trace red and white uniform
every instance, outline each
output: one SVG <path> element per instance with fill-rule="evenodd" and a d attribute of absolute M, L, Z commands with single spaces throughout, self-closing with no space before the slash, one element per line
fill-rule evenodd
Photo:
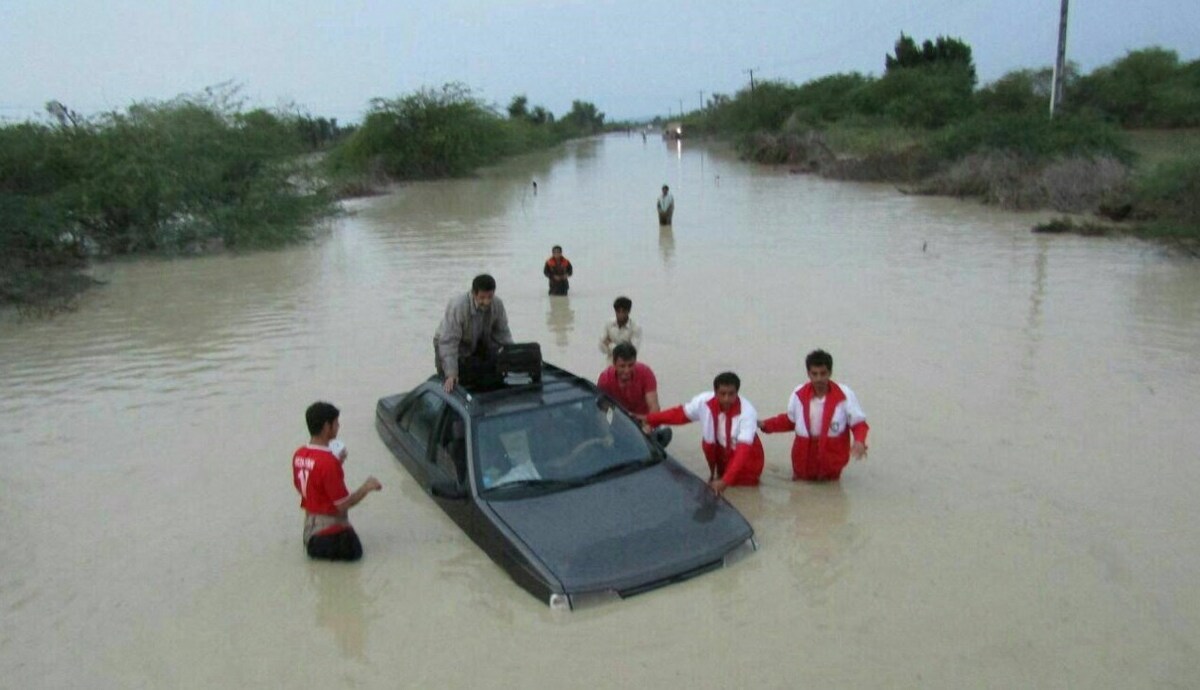
<path fill-rule="evenodd" d="M 327 447 L 308 444 L 297 449 L 292 459 L 294 484 L 301 497 L 300 507 L 310 514 L 338 517 L 338 505 L 350 495 L 345 483 L 342 464 Z M 339 521 L 315 533 L 319 535 L 333 534 L 349 528 L 349 522 Z"/>
<path fill-rule="evenodd" d="M 795 436 L 791 453 L 794 479 L 819 481 L 839 479 L 843 469 L 849 461 L 852 440 L 865 444 L 869 429 L 865 415 L 854 393 L 849 387 L 830 381 L 828 391 L 823 399 L 814 398 L 812 384 L 807 383 L 795 389 L 789 399 L 787 412 L 764 420 L 764 432 L 771 433 L 794 430 Z"/>
<path fill-rule="evenodd" d="M 647 421 L 651 426 L 668 425 L 680 425 L 699 421 L 702 425 L 702 449 L 710 469 L 727 485 L 757 485 L 764 466 L 764 451 L 757 433 L 757 412 L 750 402 L 738 396 L 728 413 L 721 411 L 714 392 L 707 392 L 696 396 L 686 404 L 648 415 Z"/>

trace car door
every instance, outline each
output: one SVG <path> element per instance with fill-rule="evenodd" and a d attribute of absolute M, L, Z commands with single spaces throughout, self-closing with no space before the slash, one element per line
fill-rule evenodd
<path fill-rule="evenodd" d="M 438 429 L 447 405 L 436 391 L 428 390 L 421 393 L 408 405 L 401 410 L 397 421 L 398 433 L 396 440 L 400 454 L 406 466 L 424 490 L 429 491 L 434 481 L 441 478 L 431 460 L 435 441 L 434 434 Z"/>
<path fill-rule="evenodd" d="M 428 459 L 431 465 L 431 474 L 435 481 L 453 485 L 455 492 L 454 496 L 434 494 L 434 498 L 453 520 L 469 534 L 474 532 L 476 510 L 469 483 L 468 458 L 468 419 L 448 405 L 444 410 L 438 423 Z"/>

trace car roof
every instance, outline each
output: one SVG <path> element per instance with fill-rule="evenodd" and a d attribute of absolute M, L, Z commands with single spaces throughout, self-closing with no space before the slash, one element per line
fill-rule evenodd
<path fill-rule="evenodd" d="M 488 416 L 584 399 L 589 399 L 602 394 L 592 382 L 547 362 L 543 362 L 541 380 L 533 383 L 528 376 L 509 376 L 501 386 L 482 388 L 459 385 L 450 395 L 457 399 L 472 416 Z M 440 377 L 434 376 L 428 383 L 441 382 Z"/>

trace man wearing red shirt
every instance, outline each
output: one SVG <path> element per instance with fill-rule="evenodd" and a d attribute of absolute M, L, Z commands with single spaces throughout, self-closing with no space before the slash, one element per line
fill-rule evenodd
<path fill-rule="evenodd" d="M 301 497 L 301 507 L 305 512 L 303 539 L 308 555 L 317 559 L 355 561 L 362 557 L 361 543 L 348 519 L 348 511 L 364 499 L 367 494 L 382 488 L 377 479 L 371 476 L 354 492 L 350 493 L 345 485 L 342 463 L 348 455 L 340 442 L 331 448 L 340 428 L 339 410 L 329 402 L 315 402 L 307 408 L 305 418 L 311 437 L 309 443 L 297 449 L 292 460 L 293 483 Z"/>
<path fill-rule="evenodd" d="M 646 415 L 659 411 L 656 376 L 649 367 L 637 361 L 637 349 L 630 343 L 625 342 L 614 346 L 612 353 L 614 364 L 603 371 L 598 378 L 597 386 L 616 401 L 634 417 L 644 421 Z"/>

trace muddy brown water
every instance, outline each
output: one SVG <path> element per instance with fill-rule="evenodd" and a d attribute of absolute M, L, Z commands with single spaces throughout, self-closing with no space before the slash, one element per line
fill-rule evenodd
<path fill-rule="evenodd" d="M 1043 216 L 1001 212 L 968 202 L 903 196 L 889 186 L 838 183 L 745 164 L 716 149 L 615 135 L 507 163 L 474 179 L 408 185 L 391 194 L 358 201 L 313 244 L 277 252 L 104 265 L 96 273 L 108 283 L 86 295 L 75 312 L 44 320 L 0 314 L 0 673 L 8 687 L 924 687 L 1176 687 L 1196 683 L 1200 637 L 1200 446 L 1195 431 L 1200 394 L 1200 263 L 1131 240 L 1033 236 L 1028 228 Z M 831 486 L 790 482 L 786 435 L 769 436 L 763 485 L 727 494 L 757 529 L 761 550 L 733 567 L 610 605 L 561 615 L 519 589 L 414 484 L 379 442 L 372 424 L 376 398 L 414 386 L 430 373 L 430 336 L 447 300 L 481 270 L 494 273 L 518 339 L 541 341 L 547 359 L 591 377 L 603 366 L 597 343 L 615 296 L 627 294 L 646 333 L 641 359 L 656 369 L 664 404 L 683 402 L 726 368 L 741 374 L 744 395 L 765 414 L 782 411 L 809 349 L 823 346 L 835 355 L 834 378 L 856 390 L 871 422 L 870 454 Z M 312 563 L 303 556 L 289 454 L 305 439 L 302 409 L 317 398 L 340 405 L 352 486 L 374 473 L 385 486 L 352 512 L 368 555 L 352 567 Z M 548 298 L 540 265 L 557 242 L 577 268 L 569 298 Z M 680 428 L 670 448 L 690 469 L 704 471 L 696 429 Z M 663 182 L 678 200 L 673 229 L 659 229 L 652 206 Z"/>

